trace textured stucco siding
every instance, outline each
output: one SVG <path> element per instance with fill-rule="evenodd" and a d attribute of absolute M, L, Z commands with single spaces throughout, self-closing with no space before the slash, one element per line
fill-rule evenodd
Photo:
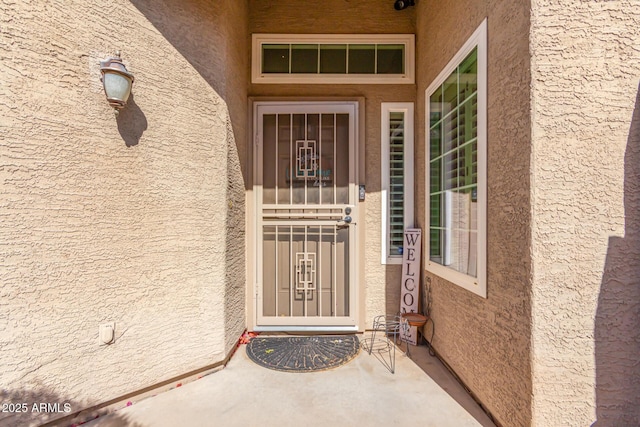
<path fill-rule="evenodd" d="M 246 3 L 230 1 L 145 2 L 120 0 L 106 3 L 89 1 L 6 3 L 0 6 L 0 180 L 2 184 L 0 219 L 0 386 L 16 397 L 28 392 L 71 403 L 74 411 L 222 360 L 244 328 L 244 182 L 236 140 L 245 140 L 248 35 Z M 130 103 L 117 119 L 106 102 L 100 81 L 98 61 L 118 51 L 136 78 Z M 116 324 L 115 344 L 98 346 L 98 325 L 112 321 Z"/>
<path fill-rule="evenodd" d="M 364 238 L 359 243 L 360 256 L 363 260 L 360 282 L 360 299 L 364 301 L 364 324 L 358 324 L 361 329 L 370 328 L 373 316 L 387 312 L 394 313 L 399 310 L 401 271 L 398 265 L 381 265 L 381 166 L 380 118 L 382 102 L 415 102 L 415 85 L 276 85 L 254 84 L 250 88 L 250 95 L 258 97 L 264 96 L 289 97 L 339 97 L 352 98 L 363 97 L 365 101 L 365 124 L 364 128 L 365 150 L 365 178 L 360 184 L 366 184 L 367 193 L 365 202 L 360 202 L 360 227 L 365 226 Z M 280 33 L 385 34 L 394 33 L 415 34 L 415 9 L 411 8 L 401 12 L 393 10 L 393 2 L 385 0 L 375 0 L 364 3 L 344 0 L 310 1 L 287 0 L 270 2 L 250 0 L 250 29 L 252 33 Z"/>
<path fill-rule="evenodd" d="M 533 137 L 532 169 L 533 255 L 533 425 L 610 426 L 640 426 L 640 229 L 640 173 L 640 100 L 638 96 L 640 77 L 640 5 L 636 0 L 587 2 L 532 0 L 532 28 L 531 32 Z"/>
<path fill-rule="evenodd" d="M 487 299 L 482 298 L 427 271 L 427 283 L 431 284 L 435 332 L 434 347 L 499 422 L 505 426 L 528 426 L 531 419 L 530 302 L 530 212 L 529 189 L 530 125 L 529 88 L 530 84 L 528 39 L 529 25 L 529 1 L 439 1 L 427 0 L 417 2 L 418 76 L 417 126 L 418 130 L 417 169 L 417 217 L 423 227 L 426 223 L 424 172 L 425 162 L 424 133 L 425 91 L 441 71 L 484 19 L 488 19 L 488 177 L 487 238 Z"/>
<path fill-rule="evenodd" d="M 225 302 L 225 351 L 229 352 L 237 343 L 238 336 L 246 327 L 245 293 L 246 289 L 246 262 L 245 191 L 250 184 L 246 164 L 246 148 L 248 123 L 247 96 L 250 72 L 250 40 L 247 1 L 227 0 L 223 2 L 208 2 L 212 4 L 218 3 L 213 14 L 218 16 L 223 33 L 222 41 L 224 42 L 226 71 L 225 77 L 226 89 L 222 94 L 228 107 L 229 113 L 227 121 L 227 189 L 226 198 L 227 202 L 226 213 L 226 275 Z M 203 24 L 208 32 L 215 32 L 216 28 L 211 28 L 210 24 Z M 211 74 L 208 80 L 215 81 L 215 75 Z M 217 61 L 223 60 L 220 56 Z"/>

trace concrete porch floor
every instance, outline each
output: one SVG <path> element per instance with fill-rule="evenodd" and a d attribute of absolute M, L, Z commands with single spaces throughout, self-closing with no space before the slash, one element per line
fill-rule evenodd
<path fill-rule="evenodd" d="M 495 427 L 492 422 L 437 358 L 430 356 L 426 346 L 412 347 L 410 360 L 402 351 L 397 350 L 395 375 L 391 373 L 374 354 L 370 355 L 362 349 L 357 357 L 347 364 L 332 370 L 312 373 L 290 373 L 271 370 L 256 365 L 247 357 L 244 344 L 236 352 L 224 369 L 183 386 L 144 400 L 86 424 L 92 427 L 132 426 L 136 427 L 213 426 L 257 426 L 261 427 L 312 426 L 389 426 L 412 425 L 446 427 L 480 426 Z"/>

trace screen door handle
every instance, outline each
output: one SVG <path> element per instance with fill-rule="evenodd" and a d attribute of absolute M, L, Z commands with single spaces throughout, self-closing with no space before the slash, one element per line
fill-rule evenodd
<path fill-rule="evenodd" d="M 340 228 L 348 227 L 352 222 L 352 217 L 348 215 L 342 219 L 337 221 L 337 226 Z"/>

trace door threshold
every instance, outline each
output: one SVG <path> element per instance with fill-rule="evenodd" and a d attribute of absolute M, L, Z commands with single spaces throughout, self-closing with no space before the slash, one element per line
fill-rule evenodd
<path fill-rule="evenodd" d="M 349 332 L 353 333 L 358 332 L 358 326 L 256 326 L 252 331 L 259 332 L 327 332 Z"/>

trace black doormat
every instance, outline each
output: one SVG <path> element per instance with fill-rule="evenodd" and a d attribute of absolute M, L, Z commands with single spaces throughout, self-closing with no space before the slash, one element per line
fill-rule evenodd
<path fill-rule="evenodd" d="M 356 356 L 359 350 L 359 341 L 356 335 L 341 335 L 335 336 L 285 337 L 257 337 L 252 339 L 247 346 L 246 351 L 250 359 L 259 365 L 274 370 L 290 372 L 308 372 L 325 370 L 345 364 Z"/>

